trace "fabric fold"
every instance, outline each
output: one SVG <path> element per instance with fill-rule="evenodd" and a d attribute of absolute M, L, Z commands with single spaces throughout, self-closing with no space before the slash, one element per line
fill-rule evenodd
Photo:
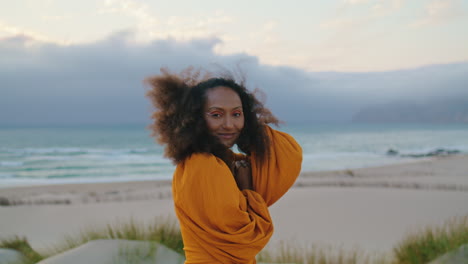
<path fill-rule="evenodd" d="M 253 152 L 251 159 L 254 190 L 260 194 L 266 202 L 269 207 L 284 195 L 294 183 L 300 172 L 302 163 L 302 149 L 293 137 L 286 133 L 275 130 L 268 126 L 266 126 L 267 132 L 271 142 L 269 152 L 269 158 L 259 166 L 255 161 L 257 156 Z"/>
<path fill-rule="evenodd" d="M 239 190 L 230 169 L 223 161 L 213 155 L 204 153 L 196 153 L 178 165 L 174 174 L 173 185 L 173 194 L 176 213 L 180 222 L 186 256 L 186 264 L 205 263 L 243 263 L 250 264 L 255 263 L 255 257 L 268 242 L 273 232 L 273 226 L 268 206 L 280 198 L 294 182 L 300 170 L 300 164 L 302 160 L 301 149 L 289 135 L 274 130 L 268 127 L 268 134 L 272 140 L 270 156 L 263 166 L 254 165 L 255 155 L 251 156 L 254 190 Z"/>

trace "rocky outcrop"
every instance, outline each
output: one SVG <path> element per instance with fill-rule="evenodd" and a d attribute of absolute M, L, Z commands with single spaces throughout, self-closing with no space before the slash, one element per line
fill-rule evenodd
<path fill-rule="evenodd" d="M 390 156 L 408 157 L 413 158 L 433 157 L 442 156 L 447 156 L 461 153 L 461 151 L 453 149 L 445 149 L 441 148 L 435 150 L 424 153 L 409 153 L 405 154 L 399 153 L 399 151 L 393 149 L 389 149 L 386 154 Z"/>

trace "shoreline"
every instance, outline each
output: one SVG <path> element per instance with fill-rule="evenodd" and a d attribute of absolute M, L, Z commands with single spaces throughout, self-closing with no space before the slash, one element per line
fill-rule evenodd
<path fill-rule="evenodd" d="M 288 193 L 269 209 L 275 224 L 275 232 L 270 242 L 271 247 L 283 241 L 293 241 L 302 245 L 313 243 L 351 247 L 358 246 L 368 250 L 390 250 L 407 232 L 426 225 L 439 224 L 452 217 L 468 215 L 468 155 L 455 155 L 366 168 L 329 171 L 303 172 Z M 46 248 L 61 241 L 65 235 L 76 234 L 85 227 L 97 228 L 131 219 L 147 223 L 153 222 L 160 218 L 176 219 L 173 204 L 170 180 L 63 184 L 24 186 L 0 189 L 0 238 L 16 235 L 27 237 L 34 248 Z"/>
<path fill-rule="evenodd" d="M 17 206 L 19 205 L 68 204 L 116 201 L 115 202 L 172 198 L 171 189 L 172 180 L 162 179 L 157 179 L 153 180 L 141 180 L 63 183 L 0 186 L 0 205 Z M 457 186 L 429 186 L 382 183 L 383 178 L 378 179 L 375 175 L 380 171 L 390 171 L 401 166 L 411 166 L 414 164 L 430 163 L 438 160 L 455 156 L 468 157 L 468 155 L 451 155 L 443 157 L 432 157 L 375 166 L 350 169 L 319 171 L 309 171 L 301 172 L 293 187 L 353 187 L 398 188 L 429 189 L 442 189 L 457 190 Z M 363 181 L 362 179 L 368 178 L 370 174 L 374 181 Z M 468 181 L 466 186 L 459 188 L 463 191 L 468 191 Z M 159 193 L 155 196 L 153 192 L 155 189 Z"/>
<path fill-rule="evenodd" d="M 29 188 L 39 187 L 37 188 L 52 186 L 64 186 L 73 185 L 77 186 L 96 185 L 108 185 L 106 184 L 115 185 L 133 184 L 144 183 L 150 183 L 157 182 L 163 184 L 170 184 L 172 176 L 172 173 L 169 179 L 115 179 L 92 181 L 87 181 L 83 179 L 79 179 L 79 181 L 71 182 L 61 182 L 69 179 L 62 179 L 58 182 L 52 182 L 22 183 L 6 184 L 2 185 L 0 182 L 0 195 L 3 190 Z M 378 169 L 409 164 L 423 162 L 428 162 L 439 159 L 455 156 L 464 156 L 468 157 L 468 154 L 461 153 L 459 154 L 453 154 L 446 156 L 423 157 L 417 158 L 410 158 L 393 162 L 384 162 L 380 164 L 370 165 L 370 166 L 346 168 L 341 169 L 323 170 L 314 170 L 302 171 L 299 177 L 309 177 L 311 176 L 316 177 L 320 175 L 327 176 L 345 174 L 349 171 L 358 171 L 370 169 Z M 44 181 L 48 181 L 43 179 L 42 179 Z"/>

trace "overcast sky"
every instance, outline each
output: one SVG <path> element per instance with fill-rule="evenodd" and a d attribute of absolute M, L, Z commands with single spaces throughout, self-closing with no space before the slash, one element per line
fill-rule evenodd
<path fill-rule="evenodd" d="M 468 33 L 468 1 L 458 0 L 303 0 L 286 1 L 258 0 L 217 1 L 213 0 L 186 1 L 178 0 L 167 1 L 121 0 L 17 0 L 0 2 L 0 37 L 24 34 L 39 40 L 63 44 L 94 43 L 116 32 L 131 30 L 136 32 L 135 41 L 144 42 L 160 39 L 190 40 L 196 38 L 217 38 L 221 40 L 213 47 L 216 54 L 230 54 L 245 53 L 259 58 L 260 63 L 296 67 L 309 71 L 377 71 L 410 68 L 432 64 L 448 63 L 468 60 Z"/>
<path fill-rule="evenodd" d="M 358 110 L 365 106 L 402 100 L 427 102 L 439 98 L 459 98 L 468 95 L 468 33 L 468 2 L 460 0 L 373 0 L 308 1 L 149 1 L 111 0 L 107 1 L 19 0 L 0 2 L 0 124 L 125 123 L 146 123 L 150 109 L 144 95 L 143 78 L 156 73 L 164 66 L 177 71 L 190 65 L 214 68 L 218 65 L 229 68 L 239 64 L 246 74 L 251 89 L 258 87 L 267 93 L 267 105 L 286 121 L 346 121 Z"/>

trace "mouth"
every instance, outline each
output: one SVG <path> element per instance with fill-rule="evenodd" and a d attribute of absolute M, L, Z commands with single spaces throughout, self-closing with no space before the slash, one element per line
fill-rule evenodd
<path fill-rule="evenodd" d="M 228 140 L 236 138 L 237 134 L 238 133 L 217 133 L 217 135 L 220 139 L 224 140 Z"/>

